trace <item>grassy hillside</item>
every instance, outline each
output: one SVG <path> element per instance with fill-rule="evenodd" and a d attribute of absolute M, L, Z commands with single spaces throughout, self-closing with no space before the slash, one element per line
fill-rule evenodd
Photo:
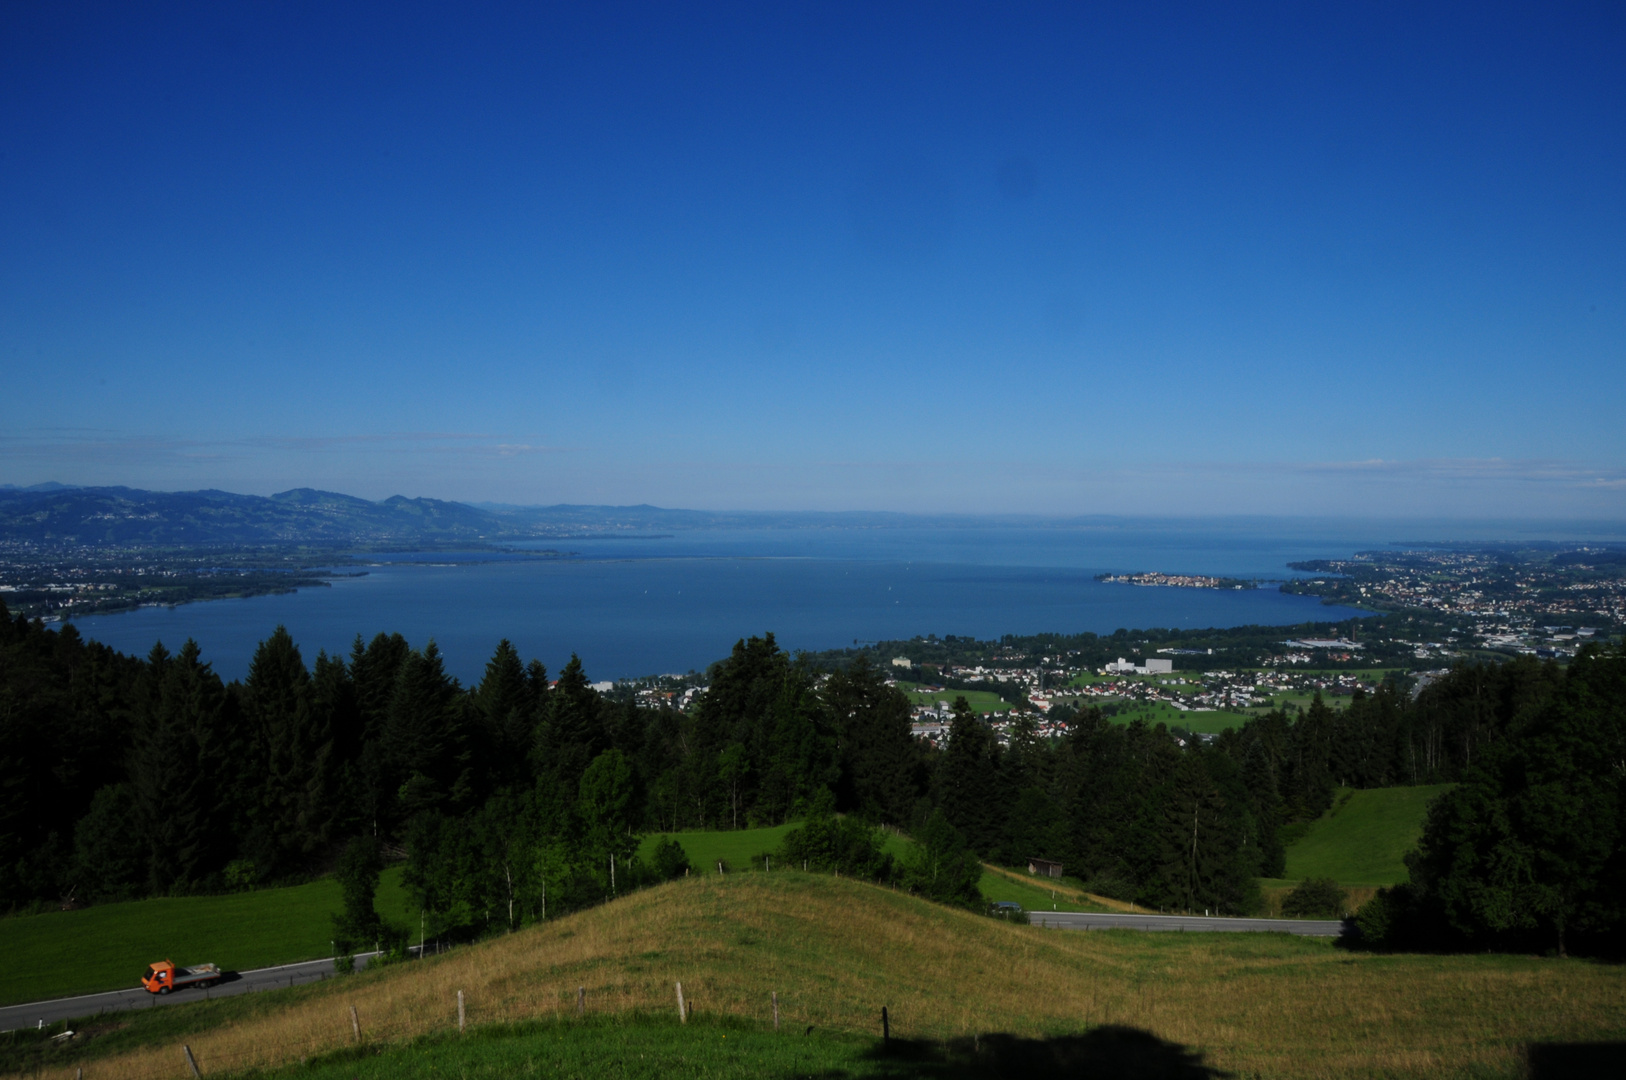
<path fill-rule="evenodd" d="M 1417 845 L 1429 801 L 1449 789 L 1449 785 L 1361 790 L 1340 789 L 1335 795 L 1333 807 L 1311 826 L 1307 833 L 1289 847 L 1286 853 L 1286 878 L 1330 877 L 1346 885 L 1378 886 L 1394 884 L 1407 879 L 1403 856 Z"/>
<path fill-rule="evenodd" d="M 134 986 L 149 962 L 167 957 L 180 964 L 214 962 L 229 970 L 242 970 L 331 956 L 331 916 L 342 907 L 337 884 L 330 878 L 305 885 L 218 896 L 163 898 L 95 906 L 81 910 L 0 919 L 0 952 L 9 960 L 0 973 L 0 1005 Z M 379 912 L 398 924 L 417 926 L 418 916 L 400 883 L 401 869 L 387 869 L 380 884 Z"/>
<path fill-rule="evenodd" d="M 772 1037 L 770 992 L 778 992 L 787 1041 L 814 1031 L 874 1036 L 880 1005 L 888 1005 L 897 1037 L 945 1039 L 994 1031 L 1034 1036 L 1080 1033 L 1119 1024 L 1200 1054 L 1216 1068 L 1275 1076 L 1519 1074 L 1527 1042 L 1596 1040 L 1626 1036 L 1626 971 L 1615 966 L 1517 956 L 1414 957 L 1354 955 L 1325 942 L 1274 935 L 1079 933 L 1013 925 L 845 879 L 791 872 L 682 879 L 549 924 L 436 957 L 292 990 L 110 1018 L 108 1024 L 158 1023 L 149 1045 L 97 1063 L 93 1075 L 138 1078 L 176 1076 L 182 1040 L 192 1047 L 206 1072 L 285 1065 L 351 1046 L 350 1007 L 355 1007 L 368 1045 L 439 1039 L 381 1059 L 400 1068 L 344 1070 L 343 1075 L 424 1074 L 423 1062 L 440 1060 L 439 1075 L 463 1074 L 469 1062 L 498 1060 L 479 1037 L 453 1048 L 457 991 L 464 990 L 471 1025 L 520 1025 L 514 1038 L 534 1040 L 500 1067 L 469 1069 L 470 1075 L 534 1075 L 551 1060 L 580 1062 L 579 1076 L 645 1075 L 629 1056 L 642 1045 L 607 1037 L 599 1055 L 570 1051 L 549 1024 L 573 1025 L 579 986 L 589 1015 L 602 1023 L 673 1015 L 677 980 L 701 1018 L 733 1017 L 758 1039 Z M 54 1054 L 39 1075 L 66 1076 L 115 1037 L 90 1033 Z M 769 1073 L 788 1073 L 779 1059 L 762 1062 Z M 805 1071 L 824 1071 L 823 1057 L 811 1057 Z M 712 1029 L 719 1047 L 727 1024 Z"/>
<path fill-rule="evenodd" d="M 696 873 L 715 874 L 720 859 L 732 872 L 759 872 L 763 870 L 762 853 L 777 850 L 787 832 L 797 827 L 797 822 L 780 826 L 730 831 L 695 831 L 670 834 L 684 849 Z M 1036 880 L 1022 880 L 1023 875 L 1008 875 L 995 870 L 985 870 L 978 887 L 988 903 L 1003 901 L 1017 902 L 1026 910 L 1047 910 L 1094 911 L 1107 909 L 1081 897 L 1075 881 L 1057 890 Z M 907 854 L 911 841 L 897 833 L 888 832 L 884 849 L 900 859 Z M 645 836 L 640 846 L 639 857 L 649 861 L 660 835 Z"/>
<path fill-rule="evenodd" d="M 718 861 L 724 861 L 729 869 L 738 872 L 763 869 L 761 854 L 776 851 L 787 833 L 799 825 L 793 822 L 781 826 L 721 831 L 692 831 L 667 834 L 651 834 L 643 838 L 638 855 L 647 862 L 651 860 L 656 843 L 665 835 L 677 841 L 684 849 L 696 873 L 716 873 Z"/>

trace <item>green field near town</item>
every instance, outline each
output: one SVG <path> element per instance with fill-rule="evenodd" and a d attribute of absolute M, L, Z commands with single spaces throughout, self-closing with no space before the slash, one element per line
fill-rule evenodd
<path fill-rule="evenodd" d="M 1162 723 L 1170 727 L 1180 726 L 1193 733 L 1216 734 L 1230 728 L 1238 728 L 1250 718 L 1235 712 L 1218 710 L 1212 711 L 1180 710 L 1163 701 L 1149 702 L 1124 701 L 1119 704 L 1122 710 L 1107 719 L 1113 723 L 1126 725 L 1138 718 L 1150 726 Z"/>
<path fill-rule="evenodd" d="M 227 970 L 246 970 L 332 956 L 331 916 L 342 908 L 338 884 L 331 878 L 296 886 L 211 896 L 160 898 L 99 905 L 75 911 L 0 918 L 0 950 L 9 960 L 0 974 L 0 1004 L 10 1004 L 135 986 L 149 962 L 168 958 L 179 964 L 215 963 Z M 377 899 L 378 912 L 397 925 L 418 927 L 419 914 L 401 883 L 401 867 L 385 870 Z"/>
<path fill-rule="evenodd" d="M 1332 878 L 1343 885 L 1393 885 L 1408 879 L 1403 857 L 1414 848 L 1421 833 L 1428 804 L 1452 785 L 1359 790 L 1338 789 L 1333 806 L 1286 851 L 1286 879 L 1299 880 L 1316 877 Z"/>
<path fill-rule="evenodd" d="M 951 703 L 963 696 L 974 712 L 981 714 L 1008 711 L 1014 707 L 991 691 L 946 689 L 941 691 L 926 692 L 918 689 L 918 685 L 900 682 L 898 687 L 904 691 L 913 706 L 923 705 L 934 706 L 943 701 Z"/>

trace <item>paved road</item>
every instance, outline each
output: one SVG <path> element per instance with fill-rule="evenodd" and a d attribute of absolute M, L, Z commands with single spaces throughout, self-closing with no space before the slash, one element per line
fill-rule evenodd
<path fill-rule="evenodd" d="M 1082 930 L 1107 929 L 1133 929 L 1153 931 L 1220 932 L 1281 932 L 1306 936 L 1339 937 L 1345 930 L 1340 920 L 1221 917 L 1116 913 L 1035 912 L 1029 912 L 1030 923 L 1035 926 Z"/>
<path fill-rule="evenodd" d="M 302 963 L 238 972 L 226 972 L 218 985 L 207 989 L 181 988 L 167 995 L 154 995 L 138 984 L 129 989 L 0 1008 L 0 1032 L 55 1023 L 64 1020 L 91 1017 L 101 1014 L 179 1004 L 211 998 L 287 987 L 321 980 L 334 974 L 332 958 Z M 372 954 L 356 955 L 356 968 L 364 968 Z"/>

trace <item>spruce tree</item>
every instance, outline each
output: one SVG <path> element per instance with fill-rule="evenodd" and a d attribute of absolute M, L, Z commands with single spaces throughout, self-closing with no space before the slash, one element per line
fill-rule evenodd
<path fill-rule="evenodd" d="M 527 758 L 534 739 L 535 719 L 535 695 L 532 682 L 517 652 L 507 639 L 502 639 L 486 666 L 484 676 L 473 694 L 481 731 L 486 760 L 490 761 L 491 781 L 498 788 L 521 784 L 528 776 Z"/>
<path fill-rule="evenodd" d="M 836 733 L 839 777 L 836 789 L 839 808 L 878 821 L 906 825 L 916 800 L 924 792 L 924 767 L 910 727 L 911 707 L 904 693 L 886 684 L 883 675 L 862 654 L 850 664 L 830 676 L 821 692 Z"/>
<path fill-rule="evenodd" d="M 392 827 L 399 779 L 394 775 L 392 757 L 385 744 L 386 730 L 401 668 L 412 650 L 400 634 L 387 635 L 380 632 L 365 646 L 359 633 L 353 643 L 348 670 L 354 691 L 361 743 L 355 766 L 357 812 L 365 829 L 376 836 Z"/>
<path fill-rule="evenodd" d="M 998 745 L 989 726 L 974 713 L 962 695 L 955 700 L 948 741 L 935 778 L 937 802 L 948 822 L 961 833 L 979 857 L 998 861 L 1004 856 L 1003 815 L 1001 806 Z"/>
<path fill-rule="evenodd" d="M 131 791 L 136 826 L 145 855 L 148 891 L 159 896 L 190 891 L 223 865 L 228 850 L 227 811 L 218 788 L 225 759 L 221 737 L 225 707 L 224 689 L 208 664 L 201 662 L 198 645 L 189 639 L 179 656 L 171 657 L 160 643 L 150 653 L 147 673 L 138 691 L 135 742 L 130 761 Z"/>
<path fill-rule="evenodd" d="M 461 698 L 454 681 L 446 675 L 439 649 L 432 639 L 421 652 L 410 651 L 400 668 L 386 724 L 383 741 L 392 777 L 398 782 L 395 812 L 402 822 L 427 809 L 454 812 L 466 808 L 476 796 L 474 777 Z"/>
<path fill-rule="evenodd" d="M 550 694 L 547 720 L 537 735 L 537 767 L 547 772 L 568 789 L 573 792 L 587 766 L 609 745 L 601 711 L 601 700 L 588 681 L 579 658 L 573 653 Z"/>
<path fill-rule="evenodd" d="M 244 684 L 244 704 L 251 727 L 260 742 L 264 769 L 258 800 L 257 845 L 280 870 L 301 867 L 326 843 L 330 831 L 336 767 L 330 715 L 315 706 L 311 677 L 299 651 L 285 627 L 279 626 L 257 649 Z"/>

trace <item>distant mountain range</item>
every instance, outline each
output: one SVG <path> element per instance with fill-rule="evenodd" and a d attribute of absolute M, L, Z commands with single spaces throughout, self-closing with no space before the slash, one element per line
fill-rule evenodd
<path fill-rule="evenodd" d="M 187 492 L 153 492 L 121 487 L 70 487 L 59 485 L 38 485 L 28 489 L 0 488 L 0 540 L 51 545 L 127 546 L 312 544 L 323 545 L 388 545 L 495 540 L 526 532 L 495 514 L 459 503 L 397 496 L 377 503 L 337 493 L 300 488 L 265 497 L 210 490 Z"/>
<path fill-rule="evenodd" d="M 219 491 L 157 492 L 121 487 L 79 487 L 48 482 L 26 488 L 0 484 L 0 540 L 55 546 L 120 546 L 153 547 L 200 545 L 440 546 L 593 535 L 637 535 L 696 528 L 859 526 L 896 525 L 924 521 L 907 515 L 871 513 L 722 513 L 667 509 L 646 505 L 626 507 L 571 505 L 532 507 L 491 504 L 471 505 L 458 502 L 397 496 L 379 502 L 302 487 L 265 497 Z"/>

